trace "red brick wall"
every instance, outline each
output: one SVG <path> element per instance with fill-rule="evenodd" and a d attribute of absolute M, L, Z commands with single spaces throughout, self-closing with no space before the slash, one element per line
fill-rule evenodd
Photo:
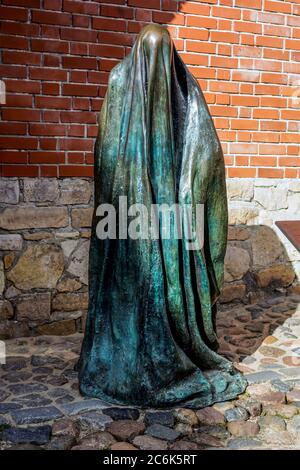
<path fill-rule="evenodd" d="M 97 130 L 96 119 L 105 92 L 109 72 L 113 66 L 127 54 L 138 32 L 145 23 L 155 22 L 169 25 L 169 29 L 184 60 L 201 84 L 223 144 L 229 177 L 300 177 L 299 134 L 300 99 L 300 0 L 215 0 L 197 1 L 155 0 L 115 0 L 93 1 L 69 0 L 1 0 L 0 12 L 2 22 L 0 31 L 1 51 L 0 77 L 5 82 L 7 94 L 6 104 L 0 105 L 1 117 L 0 127 L 1 167 L 3 176 L 91 176 L 93 169 L 92 151 Z"/>

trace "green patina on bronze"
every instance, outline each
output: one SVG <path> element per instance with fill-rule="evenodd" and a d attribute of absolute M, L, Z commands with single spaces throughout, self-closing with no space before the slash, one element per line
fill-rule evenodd
<path fill-rule="evenodd" d="M 223 154 L 212 120 L 199 85 L 189 72 L 177 53 L 166 29 L 156 25 L 149 25 L 141 32 L 130 54 L 114 68 L 110 75 L 108 89 L 100 116 L 99 132 L 95 148 L 95 209 L 99 204 L 108 203 L 118 207 L 118 196 L 127 196 L 128 204 L 141 203 L 148 207 L 152 204 L 205 204 L 205 240 L 203 249 L 189 251 L 181 240 L 142 240 L 99 240 L 96 235 L 97 217 L 94 213 L 90 253 L 89 280 L 89 309 L 79 365 L 80 390 L 83 395 L 99 398 L 111 403 L 161 408 L 173 406 L 200 407 L 235 397 L 245 389 L 246 381 L 228 360 L 216 354 L 217 342 L 214 326 L 216 303 L 223 285 L 223 271 L 227 237 L 227 205 Z"/>

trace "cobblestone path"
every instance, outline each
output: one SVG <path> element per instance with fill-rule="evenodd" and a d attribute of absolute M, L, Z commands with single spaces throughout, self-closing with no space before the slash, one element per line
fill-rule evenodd
<path fill-rule="evenodd" d="M 220 307 L 217 322 L 217 327 L 220 340 L 220 352 L 235 361 L 236 365 L 246 376 L 249 384 L 246 392 L 236 400 L 193 411 L 181 408 L 163 411 L 115 407 L 96 399 L 85 399 L 79 395 L 74 365 L 77 361 L 82 336 L 78 334 L 64 337 L 43 336 L 10 340 L 6 342 L 8 358 L 6 365 L 0 366 L 0 448 L 31 449 L 104 449 L 189 450 L 218 448 L 223 449 L 300 449 L 300 295 L 282 296 L 266 298 L 257 304 L 250 305 L 234 304 Z"/>

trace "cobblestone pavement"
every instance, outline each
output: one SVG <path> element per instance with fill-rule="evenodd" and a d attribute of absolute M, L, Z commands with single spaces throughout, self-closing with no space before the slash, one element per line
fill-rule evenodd
<path fill-rule="evenodd" d="M 181 408 L 163 411 L 137 409 L 111 406 L 97 399 L 84 399 L 78 394 L 77 377 L 74 367 L 78 356 L 82 336 L 78 334 L 65 337 L 43 336 L 10 340 L 6 342 L 8 357 L 6 365 L 1 366 L 0 377 L 0 448 L 31 449 L 112 449 L 127 450 L 131 449 L 186 450 L 219 448 L 224 449 L 300 449 L 300 295 L 286 295 L 266 299 L 254 305 L 235 304 L 220 307 L 217 323 L 220 340 L 220 351 L 235 361 L 238 368 L 246 374 L 249 384 L 245 393 L 236 400 L 193 411 Z"/>

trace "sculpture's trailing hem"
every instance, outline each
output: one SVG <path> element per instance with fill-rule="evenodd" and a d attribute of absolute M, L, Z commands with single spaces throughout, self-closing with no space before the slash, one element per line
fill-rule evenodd
<path fill-rule="evenodd" d="M 202 397 L 196 397 L 190 400 L 180 401 L 168 404 L 159 403 L 154 400 L 148 403 L 135 401 L 128 399 L 119 400 L 110 396 L 108 396 L 100 389 L 93 386 L 86 386 L 81 381 L 80 386 L 80 392 L 82 396 L 99 399 L 104 402 L 112 405 L 136 407 L 143 409 L 162 409 L 166 410 L 181 407 L 193 409 L 197 409 L 207 407 L 220 402 L 236 399 L 237 397 L 245 392 L 247 385 L 247 381 L 241 373 L 235 372 L 233 376 L 232 376 L 234 380 L 229 384 L 227 391 L 216 392 L 210 396 L 206 395 Z M 211 371 L 210 374 L 217 373 L 219 377 L 223 374 L 219 371 Z"/>

